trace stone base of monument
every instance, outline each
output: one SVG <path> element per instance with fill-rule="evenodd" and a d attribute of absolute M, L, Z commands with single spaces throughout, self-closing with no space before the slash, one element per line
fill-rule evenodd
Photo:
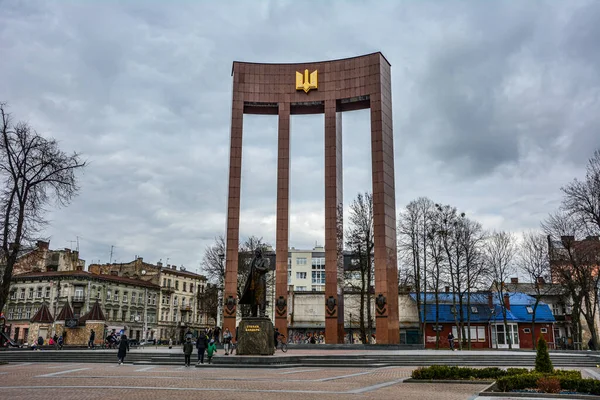
<path fill-rule="evenodd" d="M 247 317 L 242 319 L 238 327 L 236 354 L 239 355 L 274 355 L 274 329 L 272 321 L 268 318 L 264 317 L 252 318 L 254 317 Z"/>

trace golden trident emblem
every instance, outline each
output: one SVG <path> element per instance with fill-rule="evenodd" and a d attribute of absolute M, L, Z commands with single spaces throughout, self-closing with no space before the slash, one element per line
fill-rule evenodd
<path fill-rule="evenodd" d="M 296 72 L 296 90 L 303 90 L 307 93 L 312 89 L 317 89 L 318 85 L 317 70 L 312 72 L 309 77 L 309 70 L 305 68 L 304 75 L 300 72 Z"/>

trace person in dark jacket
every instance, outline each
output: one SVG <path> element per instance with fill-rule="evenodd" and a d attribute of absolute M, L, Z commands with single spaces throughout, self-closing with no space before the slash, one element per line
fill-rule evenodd
<path fill-rule="evenodd" d="M 124 361 L 127 351 L 129 351 L 129 344 L 127 336 L 124 333 L 121 337 L 119 347 L 118 354 L 117 354 L 119 362 L 120 366 Z"/>
<path fill-rule="evenodd" d="M 208 339 L 205 333 L 204 332 L 200 332 L 197 339 L 196 343 L 196 347 L 198 351 L 198 363 L 196 364 L 203 364 L 204 362 L 204 356 L 206 349 L 208 345 Z"/>
<path fill-rule="evenodd" d="M 90 335 L 88 343 L 88 347 L 93 349 L 94 347 L 95 336 L 95 332 L 92 328 Z"/>
<path fill-rule="evenodd" d="M 185 366 L 188 367 L 190 366 L 190 361 L 191 355 L 193 352 L 193 344 L 191 340 L 192 339 L 188 337 L 187 339 L 186 337 L 186 341 L 183 346 L 183 350 L 185 358 Z"/>

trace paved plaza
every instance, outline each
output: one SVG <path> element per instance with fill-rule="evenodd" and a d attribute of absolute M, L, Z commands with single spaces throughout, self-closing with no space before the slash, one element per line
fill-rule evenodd
<path fill-rule="evenodd" d="M 19 363 L 0 366 L 0 389 L 3 398 L 49 399 L 54 397 L 62 400 L 77 399 L 177 399 L 194 397 L 204 399 L 300 399 L 304 400 L 319 399 L 374 399 L 391 398 L 414 399 L 464 399 L 473 398 L 486 386 L 482 384 L 437 384 L 405 383 L 413 368 L 407 367 L 375 368 L 321 368 L 253 369 L 188 368 L 177 366 L 152 366 L 104 364 L 66 363 L 57 364 L 45 363 Z"/>

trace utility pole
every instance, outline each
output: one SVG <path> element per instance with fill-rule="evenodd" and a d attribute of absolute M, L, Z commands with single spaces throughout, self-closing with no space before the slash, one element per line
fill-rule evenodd
<path fill-rule="evenodd" d="M 77 252 L 79 252 L 79 236 L 76 236 L 77 246 Z"/>
<path fill-rule="evenodd" d="M 114 246 L 112 244 L 111 246 L 110 257 L 109 264 L 111 264 L 112 263 L 113 251 Z"/>
<path fill-rule="evenodd" d="M 144 289 L 144 336 L 143 336 L 146 342 L 147 342 L 148 336 L 148 307 L 147 307 L 149 299 L 148 294 L 148 288 Z"/>

